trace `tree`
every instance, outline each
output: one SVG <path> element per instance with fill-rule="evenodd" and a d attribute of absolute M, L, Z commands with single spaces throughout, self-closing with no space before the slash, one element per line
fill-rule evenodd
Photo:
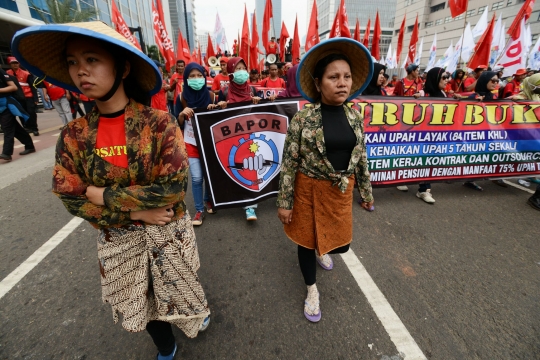
<path fill-rule="evenodd" d="M 38 6 L 31 0 L 29 5 L 38 11 L 36 11 L 43 22 L 48 23 L 56 23 L 58 24 L 74 22 L 83 22 L 92 20 L 98 18 L 95 9 L 77 9 L 77 4 L 75 0 L 44 0 L 50 15 L 49 17 L 44 11 L 43 7 Z"/>
<path fill-rule="evenodd" d="M 151 46 L 147 46 L 147 56 L 151 58 L 152 59 L 159 61 L 160 63 L 164 63 L 163 58 L 160 53 L 157 46 L 155 45 L 149 45 Z"/>

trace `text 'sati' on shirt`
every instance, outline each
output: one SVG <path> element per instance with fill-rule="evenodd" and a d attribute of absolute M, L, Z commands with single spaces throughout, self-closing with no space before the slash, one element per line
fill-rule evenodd
<path fill-rule="evenodd" d="M 96 141 L 96 145 L 94 152 L 102 159 L 114 165 L 124 168 L 128 168 L 128 162 L 126 146 L 125 121 L 125 116 L 123 112 L 119 116 L 113 117 L 100 116 Z"/>

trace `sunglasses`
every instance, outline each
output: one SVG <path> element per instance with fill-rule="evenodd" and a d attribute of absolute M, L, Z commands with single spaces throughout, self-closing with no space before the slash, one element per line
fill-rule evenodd
<path fill-rule="evenodd" d="M 531 89 L 531 91 L 536 91 L 534 90 L 540 89 L 540 85 L 538 86 L 533 85 L 529 84 L 529 85 Z"/>
<path fill-rule="evenodd" d="M 490 81 L 494 84 L 500 83 L 499 82 L 499 80 L 497 79 L 495 80 L 491 79 Z"/>
<path fill-rule="evenodd" d="M 444 75 L 440 78 L 443 80 L 447 80 L 449 77 L 446 75 Z"/>

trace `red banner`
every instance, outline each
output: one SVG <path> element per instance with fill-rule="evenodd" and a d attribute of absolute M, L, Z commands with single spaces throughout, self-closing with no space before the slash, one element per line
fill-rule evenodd
<path fill-rule="evenodd" d="M 153 0 L 152 3 L 152 12 L 154 28 L 154 35 L 156 44 L 165 61 L 167 71 L 170 70 L 170 67 L 175 64 L 175 60 L 174 49 L 173 44 L 170 38 L 166 29 L 165 24 L 162 7 L 160 0 L 156 0 L 157 2 L 158 9 L 157 11 Z"/>
<path fill-rule="evenodd" d="M 112 7 L 111 20 L 114 26 L 116 31 L 121 34 L 127 39 L 135 45 L 138 49 L 142 50 L 138 40 L 134 37 L 129 28 L 118 9 L 116 5 L 114 0 L 112 0 Z"/>

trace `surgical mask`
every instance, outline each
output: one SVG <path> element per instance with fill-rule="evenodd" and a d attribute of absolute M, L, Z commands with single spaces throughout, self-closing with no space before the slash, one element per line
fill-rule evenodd
<path fill-rule="evenodd" d="M 233 81 L 238 84 L 241 85 L 247 82 L 249 75 L 247 71 L 245 70 L 239 70 L 233 73 Z"/>
<path fill-rule="evenodd" d="M 195 78 L 193 79 L 189 79 L 187 80 L 188 86 L 194 90 L 201 90 L 206 84 L 206 79 L 202 78 Z"/>

